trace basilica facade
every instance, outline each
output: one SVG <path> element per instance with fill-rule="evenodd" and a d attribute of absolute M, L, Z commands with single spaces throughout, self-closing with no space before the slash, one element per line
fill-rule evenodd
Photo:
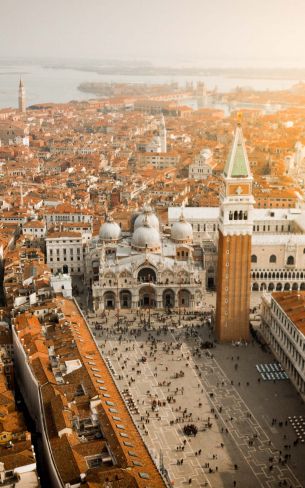
<path fill-rule="evenodd" d="M 161 232 L 159 221 L 151 207 L 145 206 L 140 214 L 133 219 L 130 232 L 123 234 L 118 224 L 108 217 L 105 223 L 101 226 L 98 238 L 92 240 L 87 250 L 85 260 L 85 279 L 89 288 L 92 292 L 93 309 L 97 312 L 107 309 L 130 308 L 158 308 L 169 309 L 176 308 L 198 310 L 204 306 L 205 286 L 205 271 L 203 246 L 193 243 L 193 232 L 192 227 L 186 220 L 182 211 L 178 220 L 168 233 Z"/>

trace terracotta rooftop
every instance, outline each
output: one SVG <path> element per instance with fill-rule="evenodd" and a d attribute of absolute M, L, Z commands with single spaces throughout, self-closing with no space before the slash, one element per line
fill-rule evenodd
<path fill-rule="evenodd" d="M 53 300 L 53 314 L 46 316 L 41 325 L 37 318 L 28 313 L 17 316 L 15 320 L 15 328 L 26 352 L 33 372 L 41 387 L 48 433 L 57 467 L 63 482 L 73 484 L 79 482 L 80 474 L 84 473 L 94 483 L 104 483 L 111 480 L 114 487 L 149 487 L 154 488 L 166 486 L 153 461 L 140 435 L 105 363 L 86 323 L 75 302 L 61 297 Z M 90 464 L 90 455 L 99 458 L 98 465 L 93 468 Z M 54 321 L 56 314 L 58 319 Z"/>
<path fill-rule="evenodd" d="M 278 304 L 301 333 L 305 336 L 305 291 L 289 291 L 285 292 L 276 292 L 272 293 L 272 297 Z"/>

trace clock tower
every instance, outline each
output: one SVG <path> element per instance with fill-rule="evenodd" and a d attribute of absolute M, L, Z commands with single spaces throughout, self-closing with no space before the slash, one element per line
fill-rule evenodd
<path fill-rule="evenodd" d="M 219 227 L 217 289 L 216 316 L 216 337 L 221 342 L 229 342 L 249 339 L 250 278 L 251 264 L 251 240 L 253 228 L 253 211 L 254 199 L 252 193 L 252 186 L 253 178 L 251 174 L 241 126 L 238 124 L 236 128 L 233 143 L 224 169 L 222 187 L 220 193 L 220 204 Z"/>

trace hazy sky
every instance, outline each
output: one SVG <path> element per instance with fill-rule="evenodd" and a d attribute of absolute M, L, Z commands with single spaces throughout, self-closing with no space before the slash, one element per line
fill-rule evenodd
<path fill-rule="evenodd" d="M 0 0 L 0 57 L 36 57 L 142 59 L 150 60 L 155 64 L 168 62 L 213 65 L 269 65 L 284 65 L 305 67 L 305 0 Z"/>

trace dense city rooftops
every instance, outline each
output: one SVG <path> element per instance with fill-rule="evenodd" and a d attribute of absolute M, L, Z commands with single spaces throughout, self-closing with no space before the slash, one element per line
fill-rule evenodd
<path fill-rule="evenodd" d="M 0 396 L 1 400 L 0 411 L 0 459 L 1 467 L 0 474 L 1 484 L 5 478 L 6 484 L 11 482 L 13 486 L 19 487 L 38 487 L 39 485 L 36 469 L 36 461 L 31 439 L 31 434 L 27 430 L 22 413 L 17 410 L 14 397 L 13 391 L 9 390 L 5 376 L 3 363 L 1 356 L 0 361 Z M 2 352 L 0 347 L 0 354 Z"/>
<path fill-rule="evenodd" d="M 47 430 L 57 468 L 64 483 L 76 483 L 84 472 L 86 481 L 83 486 L 91 486 L 90 482 L 100 483 L 111 482 L 113 486 L 163 487 L 165 483 L 152 460 L 108 369 L 98 349 L 83 317 L 74 301 L 59 297 L 54 299 L 47 315 L 40 319 L 29 313 L 22 314 L 15 318 L 14 325 L 19 340 L 22 344 L 32 371 L 39 384 L 42 396 Z"/>

